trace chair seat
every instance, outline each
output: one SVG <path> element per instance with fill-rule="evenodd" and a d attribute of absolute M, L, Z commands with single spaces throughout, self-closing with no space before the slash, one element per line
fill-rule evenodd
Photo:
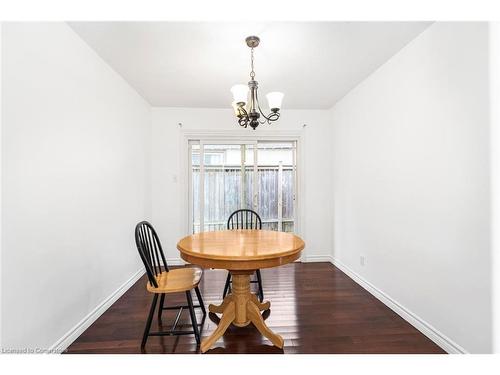
<path fill-rule="evenodd" d="M 203 272 L 201 268 L 197 267 L 190 267 L 186 268 L 182 268 L 170 270 L 169 272 L 163 272 L 158 276 L 155 277 L 158 285 L 156 288 L 148 282 L 147 285 L 147 291 L 154 293 L 170 293 L 188 291 L 198 286 Z"/>

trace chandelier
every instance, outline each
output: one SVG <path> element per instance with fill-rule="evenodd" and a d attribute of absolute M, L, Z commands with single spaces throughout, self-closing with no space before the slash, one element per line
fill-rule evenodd
<path fill-rule="evenodd" d="M 280 92 L 271 92 L 266 95 L 271 113 L 266 116 L 260 107 L 258 96 L 258 83 L 255 79 L 254 64 L 254 49 L 259 45 L 260 39 L 256 36 L 250 36 L 245 39 L 247 46 L 251 48 L 251 65 L 250 80 L 247 85 L 243 84 L 234 85 L 231 89 L 234 101 L 232 103 L 239 125 L 246 128 L 249 124 L 255 130 L 259 124 L 270 123 L 278 120 L 280 116 L 279 112 L 284 94 Z"/>

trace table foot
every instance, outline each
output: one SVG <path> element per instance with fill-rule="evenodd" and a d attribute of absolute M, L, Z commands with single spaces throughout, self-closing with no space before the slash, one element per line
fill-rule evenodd
<path fill-rule="evenodd" d="M 258 295 L 252 294 L 251 296 L 251 300 L 259 309 L 261 311 L 269 310 L 270 308 L 270 302 L 268 301 L 264 302 L 260 302 L 260 301 L 257 296 Z"/>
<path fill-rule="evenodd" d="M 247 306 L 247 316 L 249 319 L 262 335 L 269 339 L 274 345 L 281 349 L 284 347 L 284 341 L 280 335 L 273 333 L 265 323 L 258 306 L 252 301 L 248 301 Z"/>
<path fill-rule="evenodd" d="M 202 341 L 200 348 L 201 352 L 204 353 L 221 337 L 235 318 L 235 302 L 229 301 L 226 305 L 224 310 L 223 315 L 217 327 L 213 333 L 207 338 Z M 222 306 L 226 300 L 224 300 Z"/>
<path fill-rule="evenodd" d="M 221 314 L 223 313 L 225 309 L 233 299 L 231 295 L 229 295 L 224 298 L 223 302 L 219 305 L 210 304 L 208 307 L 209 308 L 209 312 Z"/>

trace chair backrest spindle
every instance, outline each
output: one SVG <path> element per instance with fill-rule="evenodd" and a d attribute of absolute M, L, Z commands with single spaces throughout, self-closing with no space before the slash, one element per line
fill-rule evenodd
<path fill-rule="evenodd" d="M 156 279 L 162 272 L 162 264 L 165 271 L 168 272 L 168 266 L 158 236 L 156 232 L 150 223 L 146 221 L 142 221 L 136 225 L 135 232 L 135 238 L 137 249 L 145 267 L 148 278 L 150 282 L 154 287 L 158 287 Z"/>
<path fill-rule="evenodd" d="M 262 229 L 262 222 L 260 217 L 255 211 L 248 209 L 241 209 L 233 212 L 230 216 L 227 223 L 227 230 L 238 229 Z"/>

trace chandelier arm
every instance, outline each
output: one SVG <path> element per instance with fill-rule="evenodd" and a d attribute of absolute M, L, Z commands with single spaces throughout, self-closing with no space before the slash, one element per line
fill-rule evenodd
<path fill-rule="evenodd" d="M 248 117 L 241 117 L 240 119 L 239 117 L 238 124 L 241 126 L 246 128 L 248 124 Z"/>
<path fill-rule="evenodd" d="M 248 112 L 246 110 L 244 106 L 240 106 L 239 109 L 239 113 L 241 114 L 237 117 L 239 118 L 238 123 L 241 126 L 246 128 L 248 124 L 249 120 Z"/>
<path fill-rule="evenodd" d="M 261 115 L 264 117 L 266 121 L 270 124 L 270 122 L 275 121 L 279 119 L 279 113 L 277 112 L 271 113 L 267 116 L 264 114 L 260 106 L 260 102 L 259 104 L 257 89 L 255 92 L 256 101 L 257 103 L 257 107 Z M 261 123 L 265 123 L 265 121 Z"/>
<path fill-rule="evenodd" d="M 244 106 L 241 106 L 238 108 L 239 110 L 242 114 L 242 116 L 247 118 L 248 120 L 249 115 L 248 117 L 248 112 L 246 110 Z"/>

